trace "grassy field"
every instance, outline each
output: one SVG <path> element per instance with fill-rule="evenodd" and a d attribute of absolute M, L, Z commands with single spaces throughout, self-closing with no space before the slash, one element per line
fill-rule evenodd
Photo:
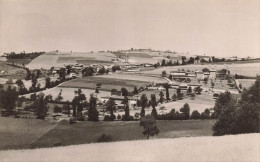
<path fill-rule="evenodd" d="M 65 146 L 66 145 L 78 144 L 91 143 L 96 142 L 98 137 L 99 137 L 104 133 L 112 136 L 114 141 L 122 141 L 129 140 L 146 139 L 146 137 L 142 134 L 143 128 L 139 126 L 139 122 L 120 122 L 122 121 L 115 122 L 91 122 L 85 121 L 74 124 L 68 124 L 68 121 L 64 120 L 58 123 L 33 119 L 29 120 L 30 126 L 28 130 L 28 119 L 22 119 L 6 118 L 0 117 L 1 124 L 0 129 L 0 149 L 15 149 L 30 148 L 47 147 L 51 147 L 59 145 Z M 186 121 L 157 121 L 157 125 L 160 130 L 159 135 L 153 138 L 176 138 L 180 137 L 201 136 L 211 136 L 212 132 L 211 128 L 215 121 L 213 120 L 190 120 Z"/>
<path fill-rule="evenodd" d="M 242 88 L 248 88 L 252 86 L 255 82 L 255 79 L 236 79 L 239 81 L 240 84 L 241 82 Z"/>
<path fill-rule="evenodd" d="M 13 61 L 14 64 L 22 66 L 23 64 L 26 65 L 30 63 L 33 59 L 8 59 L 7 62 L 12 63 Z"/>
<path fill-rule="evenodd" d="M 166 67 L 158 68 L 154 70 L 150 71 L 145 71 L 141 73 L 156 74 L 161 75 L 162 71 L 164 70 L 169 74 L 170 71 L 177 71 L 179 68 L 180 70 L 183 69 L 193 71 L 199 70 L 200 71 L 204 68 L 212 69 L 216 70 L 220 70 L 224 68 L 230 70 L 231 74 L 236 75 L 234 74 L 249 76 L 255 76 L 260 74 L 260 64 L 258 61 L 257 63 L 253 63 L 235 64 L 217 64 L 211 65 L 213 64 L 201 65 L 197 64 L 199 65 L 194 64 L 177 66 Z"/>
<path fill-rule="evenodd" d="M 53 129 L 41 137 L 31 145 L 32 148 L 41 147 L 51 147 L 55 145 L 69 145 L 76 144 L 91 143 L 96 142 L 98 138 L 104 133 L 112 136 L 114 141 L 136 140 L 139 139 L 146 139 L 146 136 L 142 135 L 143 128 L 139 126 L 139 122 L 120 122 L 122 121 L 114 122 L 82 122 L 71 125 L 66 121 L 62 121 Z M 211 128 L 215 121 L 213 120 L 199 120 L 195 121 L 189 120 L 191 121 L 157 121 L 157 125 L 160 130 L 160 135 L 154 138 L 176 138 L 180 137 L 201 136 L 209 136 L 213 134 Z"/>
<path fill-rule="evenodd" d="M 79 88 L 84 88 L 95 89 L 97 83 L 101 83 L 102 85 L 100 89 L 103 90 L 108 91 L 112 91 L 110 90 L 115 88 L 115 89 L 119 90 L 123 87 L 127 88 L 128 90 L 132 92 L 134 90 L 134 86 L 138 88 L 146 85 L 150 82 L 132 80 L 118 79 L 112 78 L 114 79 L 108 78 L 105 77 L 107 76 L 103 76 L 101 77 L 87 77 L 79 78 L 63 83 L 60 87 Z"/>
<path fill-rule="evenodd" d="M 228 135 L 227 136 L 213 137 L 180 138 L 176 139 L 166 139 L 144 140 L 119 142 L 107 143 L 91 144 L 67 146 L 65 147 L 49 148 L 30 150 L 13 150 L 0 152 L 1 159 L 6 162 L 21 161 L 25 159 L 30 162 L 41 161 L 77 162 L 78 161 L 82 162 L 87 161 L 109 161 L 132 162 L 164 161 L 173 161 L 184 162 L 191 161 L 196 162 L 223 161 L 221 162 L 228 161 L 260 161 L 259 152 L 260 148 L 259 141 L 259 134 L 256 133 L 252 134 Z"/>
<path fill-rule="evenodd" d="M 0 150 L 3 149 L 16 149 L 25 148 L 29 147 L 31 143 L 47 131 L 52 128 L 55 124 L 47 121 L 38 120 L 34 119 L 30 119 L 28 125 L 28 119 L 18 119 L 11 117 L 0 117 Z"/>
<path fill-rule="evenodd" d="M 164 79 L 163 78 L 147 76 L 135 74 L 131 74 L 123 73 L 125 74 L 117 73 L 119 74 L 114 74 L 108 75 L 96 76 L 98 77 L 107 78 L 116 79 L 131 80 L 139 81 L 159 83 L 166 83 L 168 82 Z"/>
<path fill-rule="evenodd" d="M 23 79 L 25 77 L 26 73 L 27 72 L 23 69 L 15 67 L 8 65 L 7 66 L 7 62 L 1 61 L 0 62 L 0 71 L 5 71 L 9 73 L 3 78 L 10 79 Z"/>

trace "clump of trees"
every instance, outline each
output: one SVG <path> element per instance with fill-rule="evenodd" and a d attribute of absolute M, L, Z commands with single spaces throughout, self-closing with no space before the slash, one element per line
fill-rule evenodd
<path fill-rule="evenodd" d="M 98 115 L 99 117 L 99 112 L 97 111 L 96 104 L 97 106 L 96 101 L 97 103 L 96 99 L 97 100 L 93 95 L 92 93 L 90 96 L 89 104 L 88 117 L 89 122 L 90 121 L 99 121 Z"/>
<path fill-rule="evenodd" d="M 144 129 L 143 134 L 147 136 L 147 138 L 148 140 L 150 136 L 158 135 L 159 134 L 159 130 L 156 124 L 156 122 L 155 118 L 151 115 L 146 115 L 146 116 L 141 118 L 140 121 L 140 126 L 143 126 Z"/>
<path fill-rule="evenodd" d="M 259 127 L 260 99 L 260 77 L 258 76 L 253 86 L 246 90 L 246 88 L 242 93 L 241 99 L 237 102 L 233 99 L 231 93 L 227 92 L 220 94 L 216 102 L 214 109 L 215 115 L 217 120 L 214 126 L 213 127 L 214 134 L 212 134 L 217 136 L 222 135 L 231 134 L 248 133 L 252 133 L 259 132 L 260 126 Z"/>
<path fill-rule="evenodd" d="M 6 91 L 1 88 L 0 91 L 0 107 L 7 111 L 7 115 L 11 115 L 14 110 L 15 106 L 16 106 L 16 102 L 18 98 L 18 93 L 15 88 L 11 88 L 11 86 L 9 85 Z"/>

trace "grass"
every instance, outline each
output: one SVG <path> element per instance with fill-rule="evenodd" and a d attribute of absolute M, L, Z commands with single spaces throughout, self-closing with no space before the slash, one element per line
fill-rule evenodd
<path fill-rule="evenodd" d="M 146 139 L 146 136 L 142 135 L 143 128 L 139 126 L 139 122 L 120 122 L 122 121 L 114 122 L 82 122 L 71 125 L 66 121 L 62 121 L 55 128 L 51 130 L 36 141 L 31 145 L 32 148 L 45 147 L 50 147 L 54 146 L 58 144 L 63 146 L 67 145 L 78 144 L 91 143 L 96 142 L 98 138 L 104 133 L 113 137 L 113 141 L 126 141 L 133 140 Z M 180 137 L 201 136 L 209 136 L 213 134 L 211 128 L 215 121 L 213 120 L 190 120 L 188 121 L 157 121 L 157 125 L 160 130 L 160 135 L 154 138 L 176 138 Z"/>
<path fill-rule="evenodd" d="M 9 59 L 6 61 L 10 63 L 14 62 L 12 63 L 17 64 L 21 66 L 24 64 L 25 65 L 29 64 L 33 59 L 28 58 L 30 59 L 27 58 L 25 59 Z"/>
<path fill-rule="evenodd" d="M 166 83 L 168 82 L 164 79 L 160 77 L 144 76 L 145 75 L 131 74 L 123 73 L 125 74 L 119 73 L 118 74 L 106 75 L 98 76 L 96 77 L 101 77 L 115 79 L 129 80 L 142 81 L 147 82 L 162 83 Z"/>
<path fill-rule="evenodd" d="M 28 119 L 19 119 L 11 117 L 0 117 L 0 146 L 0 150 L 3 149 L 17 149 L 28 148 L 31 143 L 44 133 L 53 127 L 56 124 L 47 121 L 32 119 L 29 120 L 29 128 L 28 125 Z"/>
<path fill-rule="evenodd" d="M 149 84 L 149 82 L 132 80 L 118 79 L 112 78 L 114 79 L 108 78 L 107 79 L 104 75 L 103 77 L 87 77 L 79 78 L 63 83 L 60 87 L 79 88 L 84 88 L 95 89 L 97 83 L 101 83 L 102 85 L 100 89 L 100 90 L 111 91 L 111 89 L 115 89 L 119 90 L 123 87 L 127 88 L 129 91 L 133 91 L 134 87 L 140 87 Z"/>
<path fill-rule="evenodd" d="M 50 148 L 30 150 L 16 150 L 0 152 L 2 161 L 21 161 L 25 159 L 32 162 L 37 161 L 75 161 L 114 161 L 127 162 L 140 161 L 144 162 L 153 161 L 176 161 L 180 162 L 195 161 L 205 162 L 212 161 L 260 161 L 259 152 L 259 134 L 253 133 L 255 134 L 248 134 L 232 135 L 217 137 L 203 137 L 189 138 L 167 139 L 144 140 L 121 142 L 105 143 L 80 145 L 76 145 L 64 147 Z"/>
<path fill-rule="evenodd" d="M 126 141 L 133 140 L 146 139 L 146 136 L 142 135 L 143 128 L 139 126 L 139 121 L 127 122 L 118 121 L 112 122 L 91 122 L 85 121 L 74 124 L 68 124 L 68 121 L 64 120 L 58 123 L 54 122 L 32 119 L 29 120 L 30 125 L 30 129 L 28 131 L 28 119 L 17 119 L 10 117 L 0 117 L 1 124 L 0 127 L 0 149 L 17 149 L 34 148 L 51 147 L 60 145 L 64 146 L 67 145 L 91 143 L 96 142 L 98 138 L 104 133 L 112 136 L 114 141 Z M 214 120 L 188 120 L 186 121 L 157 121 L 157 125 L 160 131 L 159 135 L 153 138 L 172 138 L 196 136 L 211 136 L 212 132 L 211 128 L 215 122 Z"/>
<path fill-rule="evenodd" d="M 193 64 L 177 66 L 164 67 L 158 68 L 154 70 L 150 71 L 143 71 L 142 73 L 154 74 L 161 75 L 162 71 L 165 70 L 169 75 L 170 71 L 175 71 L 179 69 L 181 70 L 182 69 L 193 71 L 199 70 L 200 71 L 204 68 L 219 70 L 223 69 L 223 68 L 227 69 L 228 68 L 230 70 L 231 74 L 236 75 L 234 74 L 249 76 L 256 76 L 256 74 L 260 75 L 260 63 L 258 62 L 254 63 L 250 63 L 232 64 L 211 64 L 201 65 L 197 64 Z"/>

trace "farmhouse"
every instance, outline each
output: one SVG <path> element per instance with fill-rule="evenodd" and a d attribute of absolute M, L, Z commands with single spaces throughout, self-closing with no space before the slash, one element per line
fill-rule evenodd
<path fill-rule="evenodd" d="M 216 78 L 216 70 L 210 70 L 209 80 L 210 79 L 211 79 L 215 80 Z"/>
<path fill-rule="evenodd" d="M 184 71 L 172 71 L 171 70 L 170 75 L 172 75 L 172 78 L 186 78 L 187 76 L 186 77 L 186 72 Z"/>

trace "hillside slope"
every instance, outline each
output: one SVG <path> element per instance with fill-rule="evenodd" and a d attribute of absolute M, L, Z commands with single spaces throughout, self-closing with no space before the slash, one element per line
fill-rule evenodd
<path fill-rule="evenodd" d="M 189 138 L 167 139 L 146 140 L 106 143 L 93 144 L 77 145 L 64 147 L 29 150 L 22 150 L 0 151 L 0 157 L 1 161 L 75 161 L 259 161 L 260 159 L 259 153 L 260 147 L 260 134 L 244 134 L 240 135 L 234 135 L 218 137 L 197 137 Z"/>

